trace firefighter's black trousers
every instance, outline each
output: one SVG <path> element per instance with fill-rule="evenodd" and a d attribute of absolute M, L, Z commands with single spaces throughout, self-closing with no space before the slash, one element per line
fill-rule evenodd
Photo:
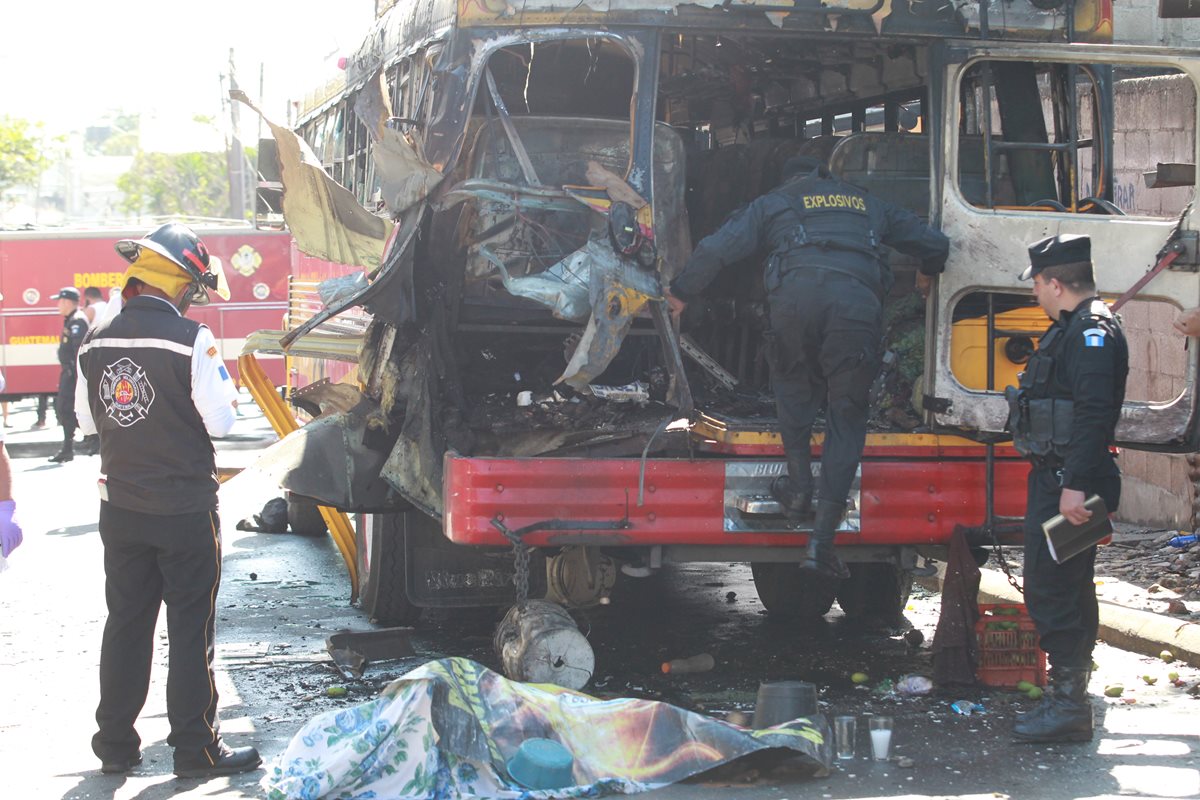
<path fill-rule="evenodd" d="M 215 745 L 218 740 L 216 711 L 218 699 L 212 671 L 215 606 L 221 571 L 221 549 L 218 517 L 216 511 L 167 516 L 141 513 L 101 503 L 99 530 L 104 547 L 108 617 L 104 630 L 100 666 L 101 698 L 96 714 L 99 729 L 93 738 L 93 751 L 104 761 L 128 758 L 139 752 L 140 739 L 133 726 L 146 700 L 153 657 L 155 628 L 160 606 L 166 602 L 169 645 L 167 703 L 170 726 L 169 745 L 190 752 Z"/>
<path fill-rule="evenodd" d="M 1071 669 L 1091 669 L 1093 648 L 1098 634 L 1098 607 L 1094 583 L 1095 546 L 1059 564 L 1055 562 L 1048 549 L 1041 524 L 1059 513 L 1061 491 L 1059 471 L 1051 467 L 1035 467 L 1030 470 L 1027 486 L 1027 505 L 1024 529 L 1024 597 L 1027 608 L 1037 627 L 1042 648 L 1053 666 Z M 1085 495 L 1101 494 L 1110 511 L 1115 511 L 1120 498 L 1120 480 L 1119 476 L 1097 479 Z"/>
<path fill-rule="evenodd" d="M 824 405 L 826 425 L 817 495 L 821 500 L 845 504 L 865 445 L 870 387 L 880 365 L 881 301 L 875 292 L 855 277 L 819 268 L 798 268 L 784 274 L 781 284 L 770 296 L 772 386 L 775 391 L 780 428 L 793 487 L 802 492 L 811 486 L 811 432 L 815 417 Z"/>

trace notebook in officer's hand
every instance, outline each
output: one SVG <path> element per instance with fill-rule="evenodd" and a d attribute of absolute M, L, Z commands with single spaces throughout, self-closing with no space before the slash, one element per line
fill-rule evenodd
<path fill-rule="evenodd" d="M 1085 501 L 1084 507 L 1093 513 L 1083 525 L 1074 525 L 1060 513 L 1042 524 L 1049 551 L 1054 560 L 1060 564 L 1096 544 L 1111 534 L 1113 529 L 1105 503 L 1099 495 L 1094 495 Z"/>

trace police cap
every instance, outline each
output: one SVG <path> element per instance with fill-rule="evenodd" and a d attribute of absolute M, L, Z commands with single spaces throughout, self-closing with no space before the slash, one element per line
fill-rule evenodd
<path fill-rule="evenodd" d="M 78 303 L 80 300 L 80 294 L 74 287 L 64 287 L 49 299 L 66 299 Z"/>
<path fill-rule="evenodd" d="M 1029 280 L 1046 268 L 1061 265 L 1091 262 L 1091 243 L 1089 235 L 1058 234 L 1035 242 L 1028 248 L 1030 264 L 1019 276 L 1021 280 Z"/>

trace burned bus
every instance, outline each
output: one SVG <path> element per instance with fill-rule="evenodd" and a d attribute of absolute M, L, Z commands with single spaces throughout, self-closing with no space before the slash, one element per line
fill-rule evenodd
<path fill-rule="evenodd" d="M 275 125 L 286 215 L 297 245 L 311 257 L 353 266 L 357 272 L 323 286 L 325 309 L 280 336 L 280 349 L 321 355 L 308 341 L 350 308 L 368 321 L 357 335 L 347 380 L 304 387 L 294 400 L 313 417 L 268 457 L 289 492 L 354 516 L 354 551 L 365 609 L 380 622 L 409 622 L 425 607 L 501 604 L 536 596 L 579 607 L 601 602 L 620 585 L 681 561 L 749 562 L 762 603 L 773 614 L 813 618 L 839 603 L 847 615 L 897 619 L 915 573 L 929 569 L 959 529 L 975 547 L 1018 542 L 1027 468 L 1006 443 L 1004 393 L 1049 322 L 1018 280 L 1029 242 L 1059 232 L 1091 235 L 1100 292 L 1117 297 L 1155 266 L 1166 249 L 1177 251 L 1134 300 L 1159 315 L 1200 301 L 1195 216 L 1188 204 L 1158 215 L 1126 214 L 1116 201 L 1113 83 L 1125 75 L 1185 75 L 1194 98 L 1186 113 L 1194 163 L 1196 58 L 1181 49 L 1113 46 L 1109 0 L 940 3 L 921 0 L 794 0 L 784 3 L 623 0 L 596 5 L 555 0 L 412 0 L 383 12 L 332 88 L 305 108 L 293 130 Z M 696 243 L 733 210 L 776 185 L 783 161 L 795 154 L 818 155 L 833 173 L 929 220 L 952 239 L 951 258 L 927 300 L 914 293 L 914 264 L 893 253 L 883 372 L 875 382 L 872 428 L 837 545 L 853 576 L 838 584 L 798 570 L 807 532 L 789 525 L 767 487 L 784 469 L 763 342 L 766 327 L 761 259 L 725 271 L 679 329 L 668 315 L 663 292 Z M 1133 383 L 1118 433 L 1125 447 L 1183 451 L 1193 445 L 1197 362 L 1192 351 L 1183 378 L 1164 396 L 1142 397 Z M 1168 189 L 1191 200 L 1194 171 Z"/>

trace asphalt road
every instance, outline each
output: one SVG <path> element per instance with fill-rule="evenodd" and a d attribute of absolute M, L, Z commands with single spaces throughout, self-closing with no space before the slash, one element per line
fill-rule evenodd
<path fill-rule="evenodd" d="M 717 714 L 751 710 L 759 681 L 788 678 L 811 680 L 821 687 L 821 711 L 860 715 L 859 755 L 822 778 L 803 777 L 784 769 L 731 769 L 652 793 L 661 798 L 738 798 L 759 799 L 907 797 L 1191 797 L 1200 795 L 1200 701 L 1165 683 L 1168 668 L 1194 683 L 1200 674 L 1104 646 L 1097 648 L 1093 694 L 1118 681 L 1137 702 L 1096 698 L 1099 733 L 1091 744 L 1049 747 L 1015 745 L 1006 736 L 1016 712 L 1031 706 L 1022 696 L 994 690 L 969 690 L 903 699 L 877 696 L 870 688 L 881 678 L 928 670 L 938 598 L 919 590 L 906 616 L 926 634 L 926 646 L 912 653 L 898 636 L 852 630 L 833 612 L 827 625 L 808 631 L 772 622 L 761 610 L 745 565 L 685 565 L 622 590 L 612 605 L 580 615 L 597 651 L 596 695 L 657 697 Z M 173 778 L 165 717 L 165 627 L 161 630 L 153 683 L 139 726 L 147 761 L 127 777 L 101 776 L 89 746 L 97 694 L 96 666 L 105 611 L 94 485 L 97 458 L 82 458 L 60 467 L 32 457 L 15 459 L 17 498 L 26 539 L 0 580 L 0 686 L 5 696 L 0 723 L 0 766 L 4 798 L 162 799 L 259 797 L 261 773 L 203 782 Z M 338 628 L 368 629 L 364 615 L 348 605 L 348 586 L 340 558 L 330 540 L 238 532 L 233 523 L 259 509 L 275 493 L 263 477 L 248 471 L 222 487 L 225 556 L 217 645 L 222 731 L 232 745 L 254 743 L 268 760 L 279 752 L 301 724 L 316 713 L 363 700 L 389 679 L 428 658 L 463 654 L 495 667 L 489 643 L 497 613 L 426 614 L 413 639 L 421 658 L 374 667 L 344 700 L 325 697 L 326 687 L 341 683 L 324 650 L 324 637 Z M 896 718 L 894 753 L 912 760 L 912 767 L 868 760 L 866 713 L 889 713 Z M 708 651 L 718 666 L 704 675 L 667 678 L 657 670 L 661 660 Z M 220 452 L 219 464 L 248 463 L 255 450 L 243 439 Z M 961 697 L 984 704 L 985 714 L 963 718 L 948 705 Z M 848 678 L 856 670 L 871 674 L 871 683 L 855 688 Z M 1142 675 L 1163 676 L 1153 688 L 1142 683 Z M 252 416 L 245 425 L 252 431 L 264 429 Z"/>

